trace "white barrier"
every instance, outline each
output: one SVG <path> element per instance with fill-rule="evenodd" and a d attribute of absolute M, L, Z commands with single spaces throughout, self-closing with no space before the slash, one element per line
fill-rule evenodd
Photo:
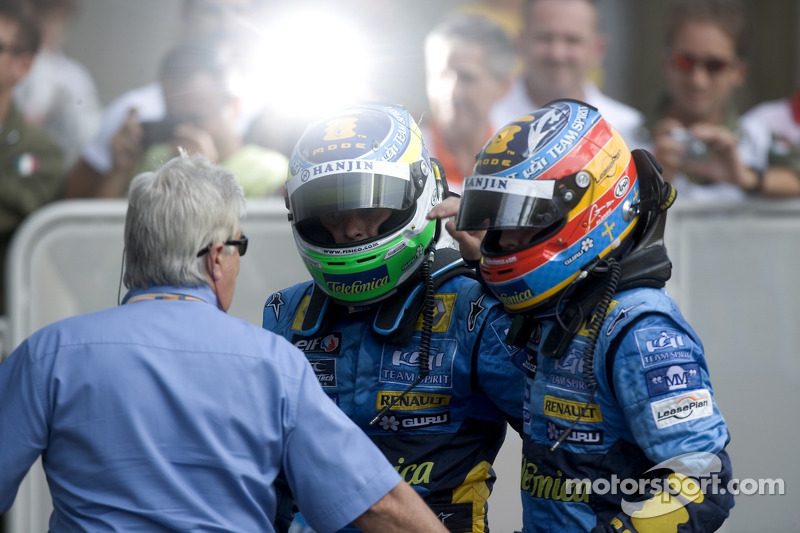
<path fill-rule="evenodd" d="M 800 483 L 800 467 L 795 451 L 800 435 L 797 421 L 800 402 L 800 201 L 760 201 L 712 206 L 692 204 L 678 205 L 670 211 L 667 226 L 667 245 L 675 268 L 668 289 L 678 302 L 684 314 L 703 340 L 716 399 L 731 431 L 730 453 L 734 478 L 741 480 L 784 480 L 785 495 L 739 495 L 725 531 L 775 533 L 800 530 L 800 511 L 797 506 Z"/>
<path fill-rule="evenodd" d="M 800 531 L 800 513 L 796 508 L 800 469 L 792 449 L 800 436 L 794 410 L 800 403 L 800 275 L 800 201 L 762 202 L 716 206 L 679 204 L 670 211 L 666 239 L 675 268 L 668 289 L 703 340 L 717 400 L 733 435 L 730 450 L 736 479 L 783 479 L 786 495 L 739 496 L 725 532 L 771 532 Z M 124 201 L 64 201 L 42 209 L 29 218 L 16 235 L 8 256 L 8 350 L 44 324 L 64 317 L 117 305 L 125 208 Z M 248 202 L 248 215 L 242 227 L 252 241 L 241 269 L 231 313 L 260 326 L 264 299 L 273 291 L 309 277 L 297 255 L 282 200 Z M 491 501 L 491 530 L 506 533 L 520 528 L 521 520 L 518 486 L 520 439 L 511 432 L 496 464 L 499 476 Z M 7 533 L 47 532 L 47 521 L 52 507 L 41 467 L 37 464 L 23 484 L 6 522 Z"/>

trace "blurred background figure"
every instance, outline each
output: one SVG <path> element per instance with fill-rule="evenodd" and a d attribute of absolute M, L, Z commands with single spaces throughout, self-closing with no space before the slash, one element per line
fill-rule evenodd
<path fill-rule="evenodd" d="M 524 0 L 479 0 L 472 2 L 468 2 L 457 10 L 466 13 L 478 15 L 486 17 L 498 24 L 509 36 L 512 40 L 516 40 L 519 36 L 523 28 L 523 24 L 522 9 Z"/>
<path fill-rule="evenodd" d="M 790 96 L 783 98 L 760 103 L 743 115 L 742 120 L 755 122 L 769 131 L 771 139 L 768 155 L 768 166 L 763 175 L 762 194 L 766 196 L 800 196 L 800 87 Z"/>
<path fill-rule="evenodd" d="M 746 19 L 742 6 L 735 0 L 672 0 L 667 17 L 663 65 L 666 84 L 666 93 L 649 125 L 652 138 L 652 151 L 663 167 L 664 178 L 676 185 L 679 198 L 707 200 L 743 199 L 746 192 L 758 192 L 760 188 L 760 175 L 765 170 L 769 136 L 767 131 L 751 121 L 741 121 L 734 100 L 735 91 L 744 83 L 746 72 Z"/>
<path fill-rule="evenodd" d="M 107 179 L 113 170 L 112 139 L 130 119 L 130 110 L 136 109 L 136 121 L 157 121 L 164 118 L 166 110 L 162 89 L 157 81 L 147 85 L 133 89 L 117 97 L 105 110 L 96 134 L 83 148 L 80 156 L 65 177 L 64 198 L 94 197 L 103 193 L 102 183 Z M 252 52 L 253 24 L 260 20 L 261 6 L 259 0 L 182 0 L 180 11 L 180 23 L 175 32 L 175 43 L 212 41 L 228 43 L 231 48 L 231 57 L 235 59 L 237 65 L 246 66 Z M 260 111 L 263 104 L 259 101 L 247 99 L 242 102 L 242 110 L 239 127 L 243 135 L 254 118 Z"/>
<path fill-rule="evenodd" d="M 590 77 L 601 64 L 608 44 L 607 37 L 600 32 L 598 9 L 593 0 L 525 0 L 523 8 L 524 27 L 519 40 L 519 50 L 522 72 L 514 81 L 508 93 L 495 104 L 491 117 L 494 124 L 502 126 L 527 113 L 531 113 L 553 100 L 563 98 L 579 99 L 595 107 L 612 123 L 632 148 L 636 148 L 636 135 L 643 122 L 643 116 L 633 108 L 609 97 L 601 92 Z"/>
<path fill-rule="evenodd" d="M 83 64 L 64 53 L 62 49 L 65 37 L 78 10 L 78 0 L 31 0 L 41 27 L 42 43 L 29 74 L 16 85 L 14 93 L 15 102 L 29 124 L 44 127 L 59 145 L 64 153 L 64 168 L 68 168 L 77 158 L 81 148 L 95 132 L 102 112 L 102 108 L 92 76 Z"/>
<path fill-rule="evenodd" d="M 18 0 L 0 0 L 0 167 L 1 171 L 0 178 L 0 315 L 5 315 L 5 260 L 8 247 L 13 235 L 25 218 L 38 208 L 56 199 L 61 185 L 62 165 L 61 151 L 45 130 L 27 124 L 13 101 L 14 87 L 29 71 L 41 42 L 41 36 L 35 15 L 29 3 Z"/>
<path fill-rule="evenodd" d="M 203 43 L 181 43 L 168 52 L 160 68 L 159 81 L 166 112 L 163 120 L 139 122 L 137 110 L 131 109 L 125 123 L 112 139 L 112 170 L 95 191 L 97 197 L 121 197 L 125 195 L 132 178 L 142 172 L 154 170 L 182 152 L 202 155 L 235 174 L 247 197 L 262 197 L 282 189 L 288 170 L 288 159 L 277 151 L 251 144 L 246 144 L 239 126 L 241 113 L 241 81 L 229 55 L 231 50 L 223 44 L 205 40 Z"/>
<path fill-rule="evenodd" d="M 490 119 L 491 106 L 509 89 L 515 60 L 514 46 L 507 34 L 494 22 L 484 16 L 456 13 L 445 19 L 430 32 L 425 43 L 426 85 L 430 115 L 422 123 L 423 136 L 432 156 L 443 164 L 448 185 L 451 191 L 460 193 L 464 177 L 471 175 L 476 156 L 496 130 Z"/>

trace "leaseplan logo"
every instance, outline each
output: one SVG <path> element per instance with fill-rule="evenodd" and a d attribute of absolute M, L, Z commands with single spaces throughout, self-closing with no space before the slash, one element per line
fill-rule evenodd
<path fill-rule="evenodd" d="M 696 389 L 679 396 L 675 396 L 651 403 L 651 410 L 658 429 L 662 429 L 691 420 L 707 417 L 713 415 L 713 409 L 710 392 L 706 389 Z"/>

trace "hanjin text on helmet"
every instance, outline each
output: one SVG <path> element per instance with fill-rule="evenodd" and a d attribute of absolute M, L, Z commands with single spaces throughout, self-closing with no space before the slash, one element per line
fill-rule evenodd
<path fill-rule="evenodd" d="M 330 174 L 334 174 L 342 172 L 363 171 L 373 171 L 374 162 L 370 161 L 352 160 L 342 160 L 340 161 L 330 162 L 317 165 L 308 170 L 312 177 L 318 177 Z"/>

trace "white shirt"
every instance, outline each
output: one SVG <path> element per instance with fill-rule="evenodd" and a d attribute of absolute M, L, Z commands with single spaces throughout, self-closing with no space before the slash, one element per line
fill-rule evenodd
<path fill-rule="evenodd" d="M 602 115 L 620 134 L 629 145 L 631 149 L 638 148 L 639 130 L 644 125 L 644 116 L 634 108 L 613 99 L 604 94 L 593 84 L 587 82 L 583 87 L 585 102 L 598 109 Z M 524 77 L 519 76 L 515 79 L 506 95 L 496 102 L 492 109 L 491 118 L 492 122 L 498 129 L 524 115 L 529 114 L 538 109 L 537 105 L 532 102 L 527 93 Z"/>
<path fill-rule="evenodd" d="M 761 103 L 754 107 L 742 116 L 742 121 L 754 121 L 759 123 L 770 130 L 771 134 L 777 137 L 781 137 L 793 145 L 800 145 L 800 123 L 795 121 L 792 112 L 789 99 L 785 99 L 773 100 Z"/>
<path fill-rule="evenodd" d="M 63 150 L 65 167 L 69 167 L 77 158 L 83 145 L 94 135 L 100 120 L 102 108 L 93 79 L 84 65 L 58 51 L 43 49 L 36 55 L 30 71 L 14 88 L 14 101 L 29 123 L 45 128 Z"/>

